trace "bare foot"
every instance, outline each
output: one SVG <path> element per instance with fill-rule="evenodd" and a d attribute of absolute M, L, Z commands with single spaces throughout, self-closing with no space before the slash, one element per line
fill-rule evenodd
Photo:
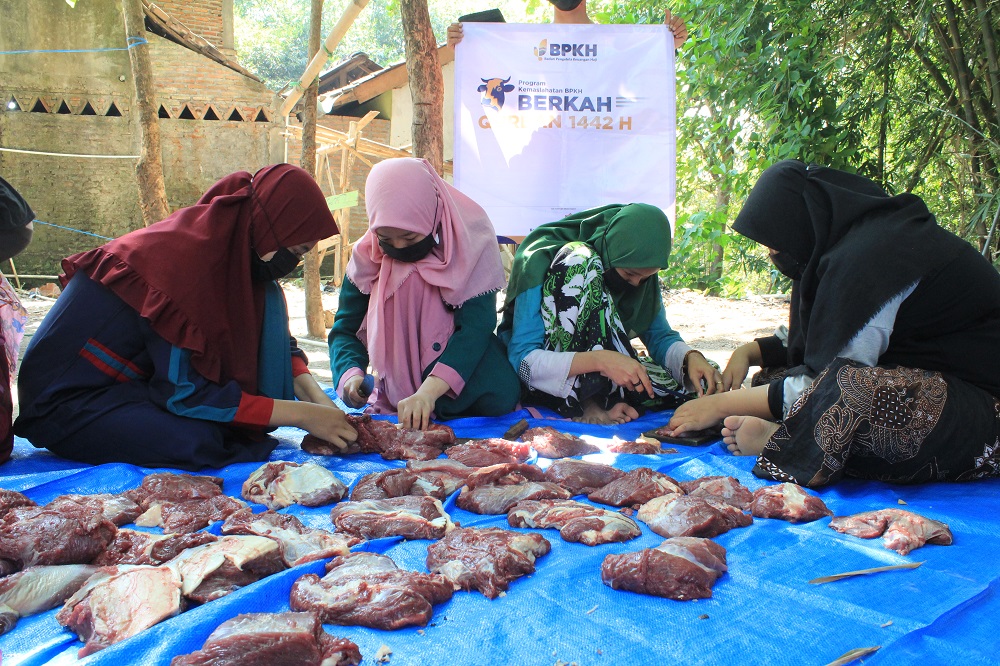
<path fill-rule="evenodd" d="M 748 416 L 730 416 L 724 419 L 724 426 L 722 430 L 723 440 L 730 452 L 736 455 L 759 456 L 768 440 L 778 429 L 778 425 L 760 418 Z"/>
<path fill-rule="evenodd" d="M 584 406 L 584 415 L 571 419 L 578 422 L 594 424 L 620 424 L 628 422 L 638 418 L 639 414 L 634 408 L 623 402 L 615 404 L 611 409 L 605 410 L 592 401 L 587 401 Z"/>

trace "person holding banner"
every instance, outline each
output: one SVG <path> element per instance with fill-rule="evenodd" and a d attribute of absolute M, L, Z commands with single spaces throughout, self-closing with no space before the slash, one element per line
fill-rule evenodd
<path fill-rule="evenodd" d="M 370 400 L 376 413 L 398 413 L 399 422 L 406 427 L 426 429 L 432 417 L 447 419 L 462 416 L 493 416 L 513 411 L 519 397 L 519 384 L 494 333 L 496 325 L 496 293 L 506 284 L 494 229 L 485 211 L 478 204 L 444 181 L 425 159 L 395 158 L 374 165 L 364 187 L 370 228 L 355 246 L 341 290 L 339 306 L 329 338 L 331 370 L 339 393 L 347 404 L 360 407 Z M 369 362 L 378 377 L 371 397 L 361 390 Z"/>
<path fill-rule="evenodd" d="M 587 9 L 586 0 L 548 0 L 554 7 L 552 24 L 593 24 L 593 20 L 589 16 Z M 674 15 L 667 8 L 664 22 L 672 33 L 674 37 L 674 48 L 679 49 L 688 38 L 689 34 L 685 21 Z M 462 23 L 458 22 L 450 25 L 447 31 L 447 45 L 453 47 L 462 41 L 463 35 Z M 499 20 L 503 20 L 501 13 Z"/>
<path fill-rule="evenodd" d="M 786 337 L 761 338 L 736 349 L 723 377 L 733 387 L 741 385 L 750 365 L 761 365 L 770 375 L 753 387 L 694 400 L 679 407 L 668 425 L 676 435 L 724 421 L 723 438 L 733 454 L 759 456 L 752 472 L 761 477 L 818 487 L 852 476 L 901 483 L 968 480 L 1000 475 L 1000 275 L 972 245 L 939 226 L 923 201 L 912 193 L 893 196 L 865 177 L 787 159 L 768 168 L 757 182 L 732 228 L 768 248 L 774 265 L 793 281 L 790 322 Z"/>
<path fill-rule="evenodd" d="M 256 172 L 235 172 L 213 185 L 199 201 L 146 228 L 136 230 L 95 249 L 62 260 L 64 290 L 33 337 L 25 353 L 18 381 L 20 412 L 14 426 L 16 434 L 63 457 L 92 464 L 116 462 L 194 470 L 266 459 L 279 442 L 265 433 L 277 426 L 297 426 L 344 449 L 358 434 L 308 371 L 307 360 L 289 333 L 284 295 L 277 279 L 291 272 L 314 243 L 337 233 L 337 227 L 316 180 L 299 167 L 281 163 Z"/>
<path fill-rule="evenodd" d="M 655 205 L 618 204 L 587 210 L 535 228 L 524 240 L 515 254 L 499 332 L 508 349 L 508 357 L 524 385 L 526 402 L 540 404 L 577 420 L 593 423 L 623 423 L 639 417 L 638 407 L 648 400 L 660 405 L 684 399 L 685 388 L 700 395 L 723 390 L 722 375 L 701 353 L 690 348 L 666 320 L 657 272 L 667 268 L 671 242 L 670 221 Z M 629 341 L 638 335 L 653 358 L 639 357 Z"/>

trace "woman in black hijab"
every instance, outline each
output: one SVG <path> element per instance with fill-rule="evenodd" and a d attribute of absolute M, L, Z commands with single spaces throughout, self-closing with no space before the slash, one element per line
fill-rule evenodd
<path fill-rule="evenodd" d="M 911 194 L 891 196 L 870 180 L 855 175 L 788 159 L 765 170 L 733 226 L 735 230 L 769 248 L 775 267 L 793 280 L 788 337 L 761 338 L 736 350 L 724 374 L 725 388 L 741 385 L 750 365 L 761 365 L 774 381 L 751 389 L 709 396 L 680 406 L 669 424 L 677 435 L 724 420 L 723 438 L 733 453 L 760 456 L 753 471 L 759 476 L 811 486 L 834 483 L 844 475 L 905 483 L 938 480 L 967 480 L 1000 474 L 1000 275 L 971 245 L 940 227 L 921 199 Z"/>

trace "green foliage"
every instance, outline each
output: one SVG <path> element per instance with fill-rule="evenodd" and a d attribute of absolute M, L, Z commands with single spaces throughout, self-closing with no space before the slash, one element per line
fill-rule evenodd
<path fill-rule="evenodd" d="M 1000 10 L 995 2 L 985 2 L 856 0 L 588 0 L 589 15 L 599 23 L 660 23 L 667 8 L 686 19 L 690 37 L 677 54 L 678 114 L 677 220 L 671 267 L 663 277 L 669 285 L 691 287 L 723 294 L 788 288 L 787 280 L 776 276 L 764 250 L 731 231 L 731 224 L 761 171 L 780 159 L 795 158 L 856 172 L 880 182 L 890 193 L 914 192 L 923 198 L 942 224 L 981 247 L 993 225 L 1000 202 L 1000 71 L 997 59 Z M 298 77 L 306 63 L 309 0 L 236 0 L 238 48 L 244 62 L 276 87 Z M 382 65 L 402 59 L 403 42 L 397 2 L 372 1 L 337 52 L 337 59 L 362 49 Z M 498 6 L 509 21 L 548 22 L 552 12 L 546 0 L 509 0 L 468 3 L 457 0 L 429 0 L 435 33 L 442 42 L 448 24 L 461 14 Z M 324 12 L 324 35 L 339 15 L 346 0 L 329 1 Z M 999 263 L 1000 231 L 995 231 L 987 251 Z"/>

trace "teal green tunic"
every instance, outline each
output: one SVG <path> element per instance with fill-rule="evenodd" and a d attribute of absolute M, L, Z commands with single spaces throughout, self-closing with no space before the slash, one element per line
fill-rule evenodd
<path fill-rule="evenodd" d="M 466 416 L 492 416 L 508 413 L 516 407 L 520 397 L 520 383 L 506 356 L 506 352 L 494 333 L 497 320 L 495 291 L 468 300 L 454 311 L 455 330 L 441 354 L 422 371 L 425 379 L 437 362 L 447 365 L 466 381 L 462 392 L 455 398 L 443 396 L 435 403 L 435 414 L 440 420 Z M 328 338 L 333 384 L 338 387 L 344 373 L 353 368 L 367 369 L 369 361 L 368 351 L 357 335 L 367 312 L 370 298 L 345 277 L 341 290 L 338 310 Z"/>

